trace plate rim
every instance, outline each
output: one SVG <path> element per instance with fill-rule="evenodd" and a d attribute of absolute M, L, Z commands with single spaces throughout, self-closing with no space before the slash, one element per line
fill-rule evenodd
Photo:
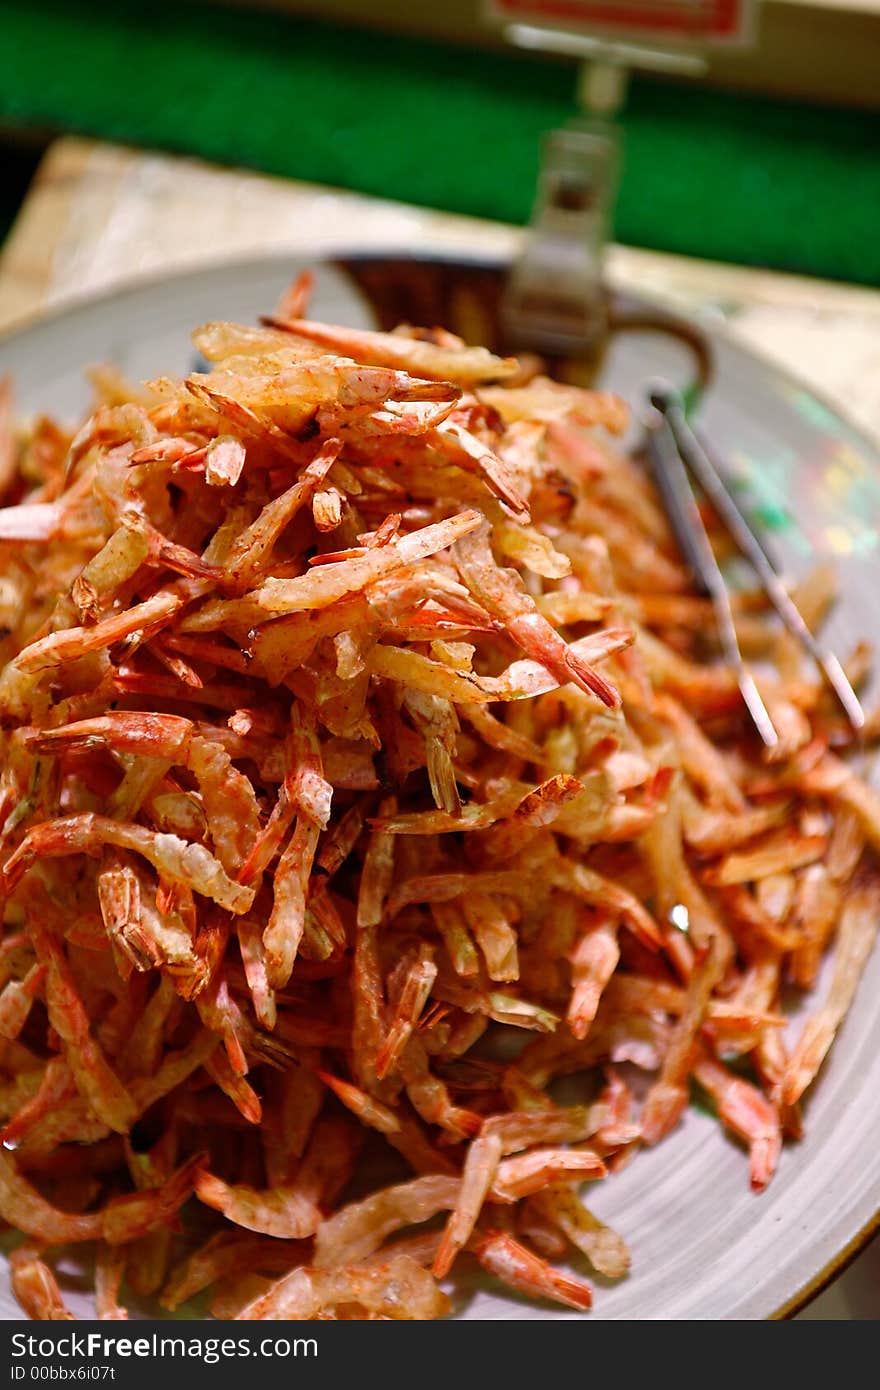
<path fill-rule="evenodd" d="M 22 334 L 63 323 L 65 318 L 105 303 L 220 272 L 245 273 L 268 267 L 304 262 L 329 266 L 345 274 L 345 260 L 375 261 L 394 260 L 453 267 L 458 266 L 501 272 L 513 263 L 509 255 L 472 254 L 436 248 L 419 255 L 393 245 L 386 247 L 340 247 L 312 254 L 303 250 L 273 251 L 269 254 L 211 258 L 207 263 L 177 269 L 167 273 L 149 271 L 131 276 L 95 291 L 75 294 L 54 305 L 32 311 L 0 329 L 0 348 Z M 880 440 L 836 401 L 758 347 L 739 341 L 728 320 L 718 320 L 712 314 L 680 308 L 662 296 L 611 288 L 619 297 L 663 312 L 700 331 L 710 343 L 717 339 L 736 355 L 759 363 L 791 386 L 805 392 L 839 422 L 880 460 Z M 714 377 L 706 388 L 707 394 L 716 388 Z"/>

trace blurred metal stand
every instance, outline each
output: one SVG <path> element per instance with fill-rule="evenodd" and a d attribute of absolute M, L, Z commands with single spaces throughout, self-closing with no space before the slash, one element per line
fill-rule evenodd
<path fill-rule="evenodd" d="M 576 91 L 579 113 L 563 127 L 546 134 L 542 143 L 536 195 L 523 251 L 512 267 L 501 307 L 506 334 L 513 346 L 549 354 L 594 358 L 600 355 L 609 329 L 607 302 L 603 287 L 603 258 L 612 228 L 622 154 L 622 130 L 616 119 L 625 101 L 630 67 L 697 76 L 706 70 L 705 60 L 696 53 L 680 53 L 538 26 L 515 24 L 505 27 L 503 36 L 516 47 L 580 58 Z"/>

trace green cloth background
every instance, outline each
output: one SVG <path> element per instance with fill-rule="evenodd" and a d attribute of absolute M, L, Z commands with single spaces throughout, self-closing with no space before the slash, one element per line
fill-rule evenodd
<path fill-rule="evenodd" d="M 529 217 L 540 135 L 573 112 L 573 68 L 533 56 L 478 51 L 349 29 L 274 14 L 153 0 L 0 0 L 0 124 L 24 130 L 69 130 L 177 151 L 446 209 L 518 222 Z M 614 234 L 623 242 L 689 254 L 880 285 L 880 115 L 741 96 L 636 78 L 625 114 L 625 166 Z"/>

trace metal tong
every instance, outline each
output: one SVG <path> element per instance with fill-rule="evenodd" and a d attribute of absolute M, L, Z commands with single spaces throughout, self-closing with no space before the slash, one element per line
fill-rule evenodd
<path fill-rule="evenodd" d="M 862 706 L 836 654 L 819 646 L 760 541 L 737 506 L 707 448 L 688 423 L 682 399 L 673 388 L 659 384 L 650 391 L 651 414 L 647 436 L 647 454 L 670 524 L 696 584 L 712 601 L 724 657 L 735 672 L 742 696 L 756 729 L 768 750 L 778 746 L 779 736 L 752 674 L 747 668 L 738 642 L 728 589 L 711 546 L 691 482 L 692 475 L 744 559 L 752 566 L 766 595 L 783 622 L 817 664 L 858 737 L 866 721 Z"/>

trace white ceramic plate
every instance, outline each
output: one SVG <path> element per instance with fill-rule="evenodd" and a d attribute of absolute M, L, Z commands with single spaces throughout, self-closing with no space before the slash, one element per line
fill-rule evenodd
<path fill-rule="evenodd" d="M 590 1195 L 596 1212 L 622 1231 L 632 1248 L 632 1273 L 621 1284 L 597 1287 L 593 1317 L 619 1319 L 760 1319 L 796 1308 L 866 1236 L 880 1202 L 880 957 L 878 952 L 869 964 L 855 1004 L 806 1109 L 807 1134 L 802 1144 L 786 1147 L 776 1178 L 761 1197 L 749 1191 L 746 1157 L 713 1120 L 695 1110 L 661 1147 L 640 1152 L 633 1163 Z M 859 636 L 880 637 L 877 597 L 880 458 L 864 437 L 797 383 L 719 336 L 713 342 L 719 371 L 702 416 L 705 427 L 732 464 L 747 500 L 777 532 L 774 542 L 792 569 L 805 568 L 822 552 L 840 565 L 845 599 L 829 633 L 841 651 Z M 13 374 L 19 407 L 72 417 L 88 402 L 82 372 L 89 363 L 112 360 L 133 378 L 184 372 L 193 365 L 188 330 L 207 319 L 225 317 L 250 321 L 272 305 L 298 266 L 287 259 L 221 267 L 132 288 L 45 319 L 0 341 L 0 371 Z M 685 362 L 680 349 L 655 334 L 619 338 L 606 362 L 602 381 L 634 399 L 643 380 L 658 374 L 679 377 Z M 369 327 L 371 308 L 339 268 L 318 266 L 314 316 Z M 461 1291 L 458 1315 L 465 1319 L 535 1319 L 580 1316 L 476 1287 Z M 0 1283 L 0 1318 L 20 1317 L 3 1279 Z M 75 1310 L 89 1316 L 86 1295 L 72 1293 Z"/>

